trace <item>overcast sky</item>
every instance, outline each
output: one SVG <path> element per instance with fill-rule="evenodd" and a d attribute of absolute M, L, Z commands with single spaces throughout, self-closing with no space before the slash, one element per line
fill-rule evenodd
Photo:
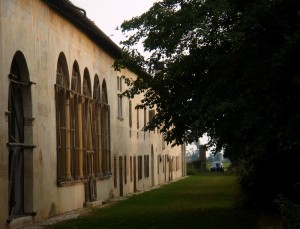
<path fill-rule="evenodd" d="M 107 35 L 118 45 L 121 40 L 125 40 L 125 37 L 122 37 L 121 31 L 114 30 L 121 25 L 124 20 L 128 20 L 145 12 L 151 7 L 156 0 L 70 0 L 73 4 L 85 10 L 89 19 L 90 19 Z"/>

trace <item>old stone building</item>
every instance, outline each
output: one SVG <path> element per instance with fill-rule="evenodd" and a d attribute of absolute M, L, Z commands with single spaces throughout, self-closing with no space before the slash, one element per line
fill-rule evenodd
<path fill-rule="evenodd" d="M 135 74 L 125 69 L 122 73 L 116 72 L 111 67 L 115 59 L 120 56 L 120 48 L 116 45 L 98 28 L 87 17 L 84 10 L 78 8 L 66 0 L 0 0 L 0 70 L 1 74 L 0 83 L 0 115 L 0 228 L 18 228 L 54 215 L 86 206 L 99 204 L 107 199 L 124 195 L 177 179 L 185 175 L 184 146 L 172 148 L 164 142 L 158 130 L 147 132 L 141 130 L 153 114 L 154 110 L 136 110 L 135 107 L 143 97 L 139 96 L 131 100 L 118 96 L 127 88 L 120 75 L 135 78 Z"/>

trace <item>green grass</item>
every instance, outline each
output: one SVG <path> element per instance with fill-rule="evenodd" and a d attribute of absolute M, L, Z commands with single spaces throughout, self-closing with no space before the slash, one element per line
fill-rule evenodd
<path fill-rule="evenodd" d="M 117 228 L 202 228 L 222 229 L 249 228 L 280 228 L 280 221 L 268 216 L 264 216 L 248 211 L 235 208 L 235 200 L 237 191 L 234 176 L 221 173 L 208 173 L 188 177 L 188 178 L 172 183 L 142 194 L 133 196 L 110 207 L 95 209 L 87 216 L 82 217 L 78 219 L 68 221 L 55 225 L 51 228 Z"/>

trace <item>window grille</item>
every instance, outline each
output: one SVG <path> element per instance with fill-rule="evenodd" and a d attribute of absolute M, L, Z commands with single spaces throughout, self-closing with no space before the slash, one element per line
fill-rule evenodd
<path fill-rule="evenodd" d="M 71 142 L 70 129 L 70 124 L 69 115 L 70 103 L 68 86 L 67 81 L 68 83 L 67 75 L 63 72 L 63 68 L 61 63 L 59 60 L 57 66 L 56 83 L 57 83 L 55 87 L 56 107 L 57 133 L 57 177 L 58 183 L 66 182 L 67 181 L 71 181 L 72 177 L 71 176 L 71 170 L 70 163 L 71 157 L 70 146 Z"/>
<path fill-rule="evenodd" d="M 68 88 L 68 80 L 66 75 L 63 70 L 60 61 L 58 61 L 56 85 L 55 86 L 56 106 L 57 128 L 57 179 L 58 185 L 70 184 L 82 180 L 86 181 L 86 188 L 88 191 L 87 201 L 95 199 L 95 177 L 109 177 L 111 173 L 110 146 L 110 110 L 107 99 L 106 85 L 104 80 L 102 87 L 102 96 L 100 96 L 100 84 L 97 76 L 95 76 L 94 93 L 94 98 L 91 98 L 91 91 L 90 82 L 87 69 L 86 70 L 83 85 L 82 95 L 80 89 L 80 77 L 77 62 L 74 63 L 71 81 L 71 89 Z"/>

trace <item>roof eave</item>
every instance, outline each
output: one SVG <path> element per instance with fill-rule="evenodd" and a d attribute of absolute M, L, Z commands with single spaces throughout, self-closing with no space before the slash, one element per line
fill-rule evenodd
<path fill-rule="evenodd" d="M 121 56 L 122 51 L 120 47 L 115 44 L 111 39 L 88 18 L 86 16 L 82 8 L 82 12 L 78 7 L 74 5 L 68 0 L 41 0 L 44 2 L 56 12 L 69 21 L 84 33 L 99 46 L 103 49 L 114 58 L 118 59 L 122 57 Z"/>

